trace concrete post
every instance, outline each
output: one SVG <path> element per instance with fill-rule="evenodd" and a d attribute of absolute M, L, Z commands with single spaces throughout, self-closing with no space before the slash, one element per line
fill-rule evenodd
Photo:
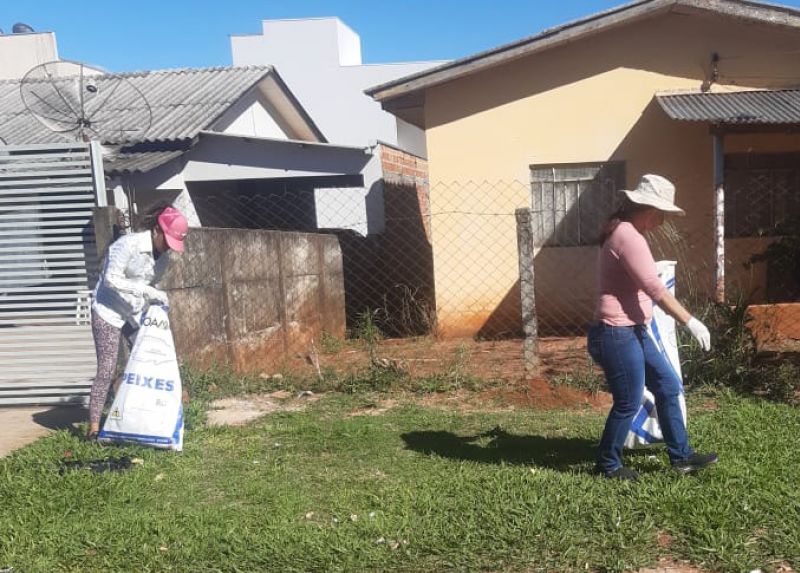
<path fill-rule="evenodd" d="M 713 134 L 714 164 L 715 206 L 714 226 L 715 236 L 715 301 L 720 302 L 725 302 L 725 216 L 724 205 L 725 201 L 724 178 L 724 142 L 722 133 L 717 132 Z"/>
<path fill-rule="evenodd" d="M 534 240 L 533 215 L 531 208 L 516 209 L 519 273 L 522 323 L 524 332 L 523 353 L 526 374 L 530 377 L 534 375 L 539 362 L 538 353 L 538 330 L 536 312 L 534 288 Z"/>
<path fill-rule="evenodd" d="M 98 260 L 102 260 L 108 247 L 116 238 L 116 234 L 115 229 L 118 223 L 118 211 L 116 207 L 93 207 L 93 219 L 96 249 L 98 257 Z"/>
<path fill-rule="evenodd" d="M 102 147 L 98 141 L 91 141 L 89 145 L 92 173 L 95 188 L 96 202 L 98 207 L 104 207 L 108 206 L 103 163 L 102 154 Z"/>

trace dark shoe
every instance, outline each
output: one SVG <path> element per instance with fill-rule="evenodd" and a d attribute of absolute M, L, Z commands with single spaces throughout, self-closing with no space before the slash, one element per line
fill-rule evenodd
<path fill-rule="evenodd" d="M 672 468 L 676 471 L 682 474 L 687 474 L 696 472 L 709 466 L 717 463 L 718 457 L 714 451 L 710 453 L 706 454 L 693 453 L 688 459 L 672 462 Z"/>
<path fill-rule="evenodd" d="M 639 476 L 638 472 L 625 467 L 620 467 L 613 471 L 605 471 L 596 467 L 596 471 L 605 478 L 624 481 L 634 481 L 638 480 Z"/>
<path fill-rule="evenodd" d="M 99 432 L 88 432 L 85 437 L 86 442 L 94 443 L 98 441 L 98 438 Z"/>

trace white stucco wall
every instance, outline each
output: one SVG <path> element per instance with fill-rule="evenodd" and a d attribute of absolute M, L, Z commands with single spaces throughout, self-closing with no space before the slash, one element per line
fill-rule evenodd
<path fill-rule="evenodd" d="M 20 79 L 33 67 L 43 63 L 59 59 L 58 54 L 55 34 L 50 32 L 0 35 L 0 79 Z"/>
<path fill-rule="evenodd" d="M 365 180 L 369 180 L 372 184 L 362 187 L 315 189 L 315 202 L 317 217 L 317 227 L 321 229 L 330 229 L 343 228 L 352 230 L 362 235 L 380 233 L 385 230 L 385 220 L 383 190 L 383 185 L 381 175 L 381 156 L 376 152 L 362 171 Z"/>
<path fill-rule="evenodd" d="M 403 148 L 417 155 L 426 156 L 423 132 L 414 126 L 406 125 L 398 128 L 398 121 L 394 116 L 383 111 L 379 104 L 362 92 L 367 88 L 438 65 L 443 62 L 433 61 L 362 65 L 360 37 L 336 17 L 293 20 L 263 20 L 261 34 L 248 36 L 232 36 L 231 43 L 233 64 L 237 66 L 269 64 L 275 66 L 292 91 L 309 113 L 331 143 L 346 145 L 365 146 L 380 140 Z"/>
<path fill-rule="evenodd" d="M 420 157 L 427 157 L 427 152 L 425 136 L 425 132 L 417 127 L 397 117 L 397 128 L 398 138 L 397 147 L 408 151 Z"/>
<path fill-rule="evenodd" d="M 338 26 L 336 28 L 338 39 L 339 66 L 357 66 L 362 64 L 360 37 L 350 28 L 342 22 L 337 19 Z M 262 28 L 266 33 L 267 31 L 262 22 Z"/>
<path fill-rule="evenodd" d="M 232 135 L 236 135 L 282 139 L 288 139 L 287 135 L 278 124 L 259 97 L 255 95 L 250 95 L 236 104 L 214 125 L 212 130 Z"/>

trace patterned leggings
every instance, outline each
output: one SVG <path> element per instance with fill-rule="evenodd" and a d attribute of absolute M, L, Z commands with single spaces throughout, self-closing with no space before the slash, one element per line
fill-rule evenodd
<path fill-rule="evenodd" d="M 103 408 L 116 371 L 120 340 L 122 331 L 108 323 L 92 311 L 91 316 L 91 323 L 97 358 L 97 373 L 91 389 L 89 406 L 90 414 L 90 423 L 99 424 Z"/>

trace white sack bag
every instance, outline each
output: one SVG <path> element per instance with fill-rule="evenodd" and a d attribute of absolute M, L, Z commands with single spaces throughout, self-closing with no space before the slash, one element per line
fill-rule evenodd
<path fill-rule="evenodd" d="M 182 451 L 183 443 L 183 421 L 182 388 L 177 360 L 166 307 L 151 305 L 139 319 L 140 326 L 118 391 L 114 399 L 110 412 L 98 437 L 101 442 L 119 441 L 140 443 L 158 448 Z"/>
<path fill-rule="evenodd" d="M 684 422 L 687 420 L 685 399 L 682 383 L 682 375 L 678 349 L 675 320 L 654 304 L 652 321 L 648 326 L 648 333 L 655 342 L 660 351 L 666 358 L 681 383 L 681 393 L 679 400 Z M 655 443 L 663 442 L 663 434 L 659 424 L 653 394 L 645 387 L 641 406 L 632 423 L 624 445 L 628 448 L 633 448 L 645 446 Z M 658 274 L 670 293 L 674 295 L 675 289 L 675 261 L 658 261 L 656 265 Z"/>

